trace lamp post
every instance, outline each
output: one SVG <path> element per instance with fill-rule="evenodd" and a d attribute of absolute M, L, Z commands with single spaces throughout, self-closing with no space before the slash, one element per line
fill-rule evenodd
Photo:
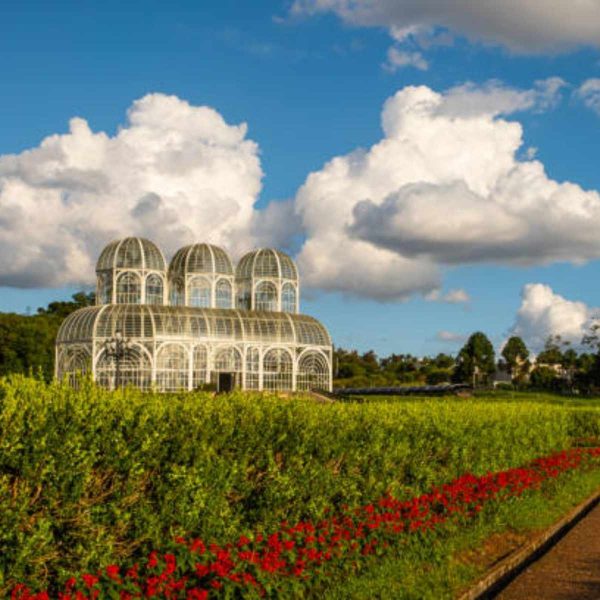
<path fill-rule="evenodd" d="M 121 331 L 117 330 L 115 333 L 114 337 L 106 341 L 104 345 L 106 356 L 115 361 L 115 389 L 119 387 L 121 382 L 120 371 L 121 362 L 126 355 L 129 349 L 130 341 L 128 338 L 124 338 Z"/>

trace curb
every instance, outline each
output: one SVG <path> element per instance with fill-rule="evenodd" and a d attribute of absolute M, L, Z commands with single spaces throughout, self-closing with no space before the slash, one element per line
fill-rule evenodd
<path fill-rule="evenodd" d="M 592 510 L 600 503 L 600 488 L 592 496 L 585 500 L 573 509 L 564 517 L 536 538 L 532 540 L 503 560 L 485 574 L 466 592 L 459 596 L 456 600 L 485 600 L 493 598 L 523 571 L 544 554 Z"/>

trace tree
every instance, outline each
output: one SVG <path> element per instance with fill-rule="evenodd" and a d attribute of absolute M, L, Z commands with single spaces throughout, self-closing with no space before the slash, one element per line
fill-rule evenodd
<path fill-rule="evenodd" d="M 495 354 L 493 346 L 485 334 L 481 332 L 477 332 L 471 335 L 459 353 L 456 362 L 456 368 L 454 374 L 454 380 L 459 382 L 472 383 L 475 387 L 480 381 L 487 382 L 489 378 L 495 371 Z"/>
<path fill-rule="evenodd" d="M 560 335 L 551 336 L 546 339 L 543 351 L 539 353 L 536 360 L 537 364 L 549 365 L 562 364 L 563 358 L 563 354 L 561 350 L 561 345 L 563 345 L 562 339 Z"/>
<path fill-rule="evenodd" d="M 522 382 L 527 372 L 529 365 L 528 356 L 529 358 L 529 351 L 521 337 L 517 336 L 510 337 L 502 350 L 501 354 L 509 368 L 513 382 Z"/>
<path fill-rule="evenodd" d="M 94 295 L 80 292 L 73 295 L 73 301 L 52 302 L 45 308 L 39 308 L 36 315 L 29 316 L 12 313 L 0 313 L 0 375 L 5 375 L 11 373 L 24 373 L 40 371 L 46 380 L 50 380 L 54 372 L 54 345 L 58 330 L 64 318 L 74 311 L 84 306 L 88 306 L 94 303 Z"/>

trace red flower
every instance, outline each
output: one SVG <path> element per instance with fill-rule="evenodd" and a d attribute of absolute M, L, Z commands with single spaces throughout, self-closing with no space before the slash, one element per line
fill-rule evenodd
<path fill-rule="evenodd" d="M 94 586 L 99 582 L 99 578 L 97 576 L 89 574 L 85 574 L 81 576 L 84 583 L 88 588 L 92 588 Z"/>
<path fill-rule="evenodd" d="M 119 566 L 115 564 L 111 564 L 106 567 L 106 573 L 109 578 L 116 581 L 120 581 L 120 570 Z"/>

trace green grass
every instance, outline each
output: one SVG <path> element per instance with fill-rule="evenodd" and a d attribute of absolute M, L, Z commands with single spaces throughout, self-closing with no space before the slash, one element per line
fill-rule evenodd
<path fill-rule="evenodd" d="M 600 471 L 563 475 L 558 483 L 543 493 L 534 492 L 505 504 L 495 503 L 487 507 L 471 525 L 461 529 L 449 527 L 442 529 L 434 536 L 420 537 L 410 541 L 399 549 L 395 555 L 377 558 L 368 568 L 343 581 L 333 581 L 329 587 L 316 591 L 314 596 L 328 600 L 365 599 L 377 598 L 383 600 L 438 600 L 455 598 L 477 580 L 486 571 L 486 565 L 476 561 L 465 561 L 466 552 L 478 550 L 490 536 L 510 532 L 529 534 L 545 529 L 555 523 L 571 509 L 600 488 Z"/>
<path fill-rule="evenodd" d="M 484 390 L 486 391 L 477 391 L 470 397 L 446 396 L 436 396 L 432 397 L 422 396 L 382 396 L 378 395 L 350 398 L 345 402 L 352 403 L 388 402 L 414 403 L 429 401 L 453 401 L 457 403 L 473 403 L 474 401 L 494 403 L 516 402 L 521 403 L 535 403 L 577 408 L 600 408 L 600 397 L 594 396 L 587 396 L 567 395 L 533 391 L 506 391 L 502 390 L 496 391 Z"/>
<path fill-rule="evenodd" d="M 273 394 L 241 393 L 215 397 L 205 393 L 161 395 L 131 389 L 108 393 L 85 381 L 78 392 L 58 383 L 48 385 L 27 377 L 0 378 L 0 592 L 16 580 L 39 585 L 114 562 L 127 562 L 181 534 L 224 542 L 258 528 L 270 531 L 282 520 L 318 519 L 327 507 L 363 505 L 387 492 L 406 499 L 469 471 L 479 474 L 522 465 L 532 459 L 568 447 L 581 438 L 600 438 L 600 411 L 595 407 L 576 407 L 528 398 L 505 400 L 443 398 L 359 403 L 318 403 L 303 397 L 283 399 Z"/>

